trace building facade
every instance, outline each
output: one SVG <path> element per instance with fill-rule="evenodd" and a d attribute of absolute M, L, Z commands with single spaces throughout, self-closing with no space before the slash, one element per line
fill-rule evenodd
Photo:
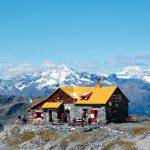
<path fill-rule="evenodd" d="M 97 122 L 103 122 L 104 120 L 107 122 L 125 122 L 128 116 L 128 100 L 124 94 L 122 92 L 117 86 L 103 86 L 97 85 L 93 87 L 78 86 L 80 87 L 61 87 L 57 89 L 50 95 L 46 98 L 34 105 L 30 108 L 33 112 L 39 113 L 39 118 L 40 116 L 40 112 L 44 113 L 44 121 L 49 122 L 51 122 L 55 120 L 61 120 L 63 116 L 64 120 L 64 121 L 68 121 L 67 118 L 75 119 L 77 120 L 83 118 L 88 121 L 90 119 L 91 124 L 92 123 Z M 37 114 L 35 118 L 36 120 L 37 116 Z"/>

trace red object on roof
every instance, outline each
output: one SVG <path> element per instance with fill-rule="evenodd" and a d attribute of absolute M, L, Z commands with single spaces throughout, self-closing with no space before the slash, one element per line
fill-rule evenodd
<path fill-rule="evenodd" d="M 88 100 L 92 94 L 92 92 L 87 92 L 89 93 L 86 93 L 80 96 L 80 99 L 83 99 Z"/>
<path fill-rule="evenodd" d="M 85 96 L 85 99 L 88 100 L 92 94 L 92 92 L 91 92 L 89 93 Z"/>
<path fill-rule="evenodd" d="M 81 94 L 80 99 L 84 99 L 86 97 L 82 95 Z"/>

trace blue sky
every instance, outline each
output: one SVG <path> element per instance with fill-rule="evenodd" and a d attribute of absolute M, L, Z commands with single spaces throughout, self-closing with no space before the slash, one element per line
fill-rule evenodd
<path fill-rule="evenodd" d="M 34 64 L 39 64 L 45 61 L 48 61 L 55 64 L 66 64 L 72 67 L 93 72 L 115 72 L 120 70 L 124 67 L 130 65 L 139 65 L 145 67 L 150 67 L 150 61 L 150 1 L 148 0 L 92 0 L 42 0 L 44 1 L 38 0 L 0 0 L 0 64 L 21 64 L 25 63 Z"/>

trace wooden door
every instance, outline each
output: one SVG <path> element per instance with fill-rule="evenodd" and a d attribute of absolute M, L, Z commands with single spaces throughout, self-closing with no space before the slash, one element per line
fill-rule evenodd
<path fill-rule="evenodd" d="M 49 122 L 52 122 L 52 110 L 49 110 Z"/>

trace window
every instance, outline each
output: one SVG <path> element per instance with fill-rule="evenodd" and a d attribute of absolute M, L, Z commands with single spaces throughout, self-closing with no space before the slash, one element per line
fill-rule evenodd
<path fill-rule="evenodd" d="M 87 114 L 88 113 L 88 109 L 83 109 L 83 113 Z"/>
<path fill-rule="evenodd" d="M 40 118 L 41 116 L 41 112 L 37 112 L 37 118 Z"/>
<path fill-rule="evenodd" d="M 118 108 L 119 106 L 119 104 L 117 103 L 115 103 L 115 107 Z"/>
<path fill-rule="evenodd" d="M 121 94 L 117 94 L 117 98 L 118 102 L 121 102 Z"/>
<path fill-rule="evenodd" d="M 121 94 L 114 94 L 113 97 L 113 101 L 117 102 L 121 102 Z"/>

